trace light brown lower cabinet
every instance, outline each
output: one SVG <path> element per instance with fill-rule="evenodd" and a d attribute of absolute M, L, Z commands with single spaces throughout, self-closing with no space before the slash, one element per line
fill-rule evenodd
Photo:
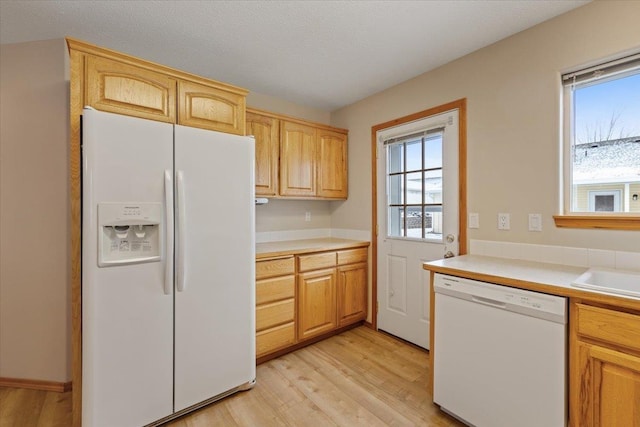
<path fill-rule="evenodd" d="M 292 255 L 256 260 L 256 343 L 257 355 L 259 359 L 277 352 L 280 354 L 288 348 L 304 342 L 366 319 L 367 313 L 368 267 L 368 247 L 358 247 L 335 251 L 323 251 L 298 255 Z"/>
<path fill-rule="evenodd" d="M 367 306 L 368 266 L 366 262 L 338 267 L 337 295 L 338 327 L 340 327 L 366 318 Z"/>
<path fill-rule="evenodd" d="M 316 336 L 330 331 L 336 328 L 336 269 L 328 269 L 298 274 L 298 338 L 302 340 Z"/>
<path fill-rule="evenodd" d="M 572 302 L 572 324 L 570 349 L 570 424 L 575 427 L 596 427 L 601 426 L 640 427 L 640 314 L 623 312 L 603 307 L 598 307 L 580 302 Z"/>

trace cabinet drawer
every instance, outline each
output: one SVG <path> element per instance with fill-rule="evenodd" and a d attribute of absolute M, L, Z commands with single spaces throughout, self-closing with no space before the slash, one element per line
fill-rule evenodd
<path fill-rule="evenodd" d="M 295 276 L 291 275 L 290 276 L 278 277 L 256 281 L 256 305 L 262 304 L 294 297 L 295 293 Z"/>
<path fill-rule="evenodd" d="M 285 300 L 262 305 L 256 307 L 256 330 L 259 331 L 284 323 L 294 320 L 294 299 Z"/>
<path fill-rule="evenodd" d="M 295 265 L 293 256 L 285 258 L 281 258 L 269 260 L 259 261 L 256 262 L 256 279 L 261 279 L 270 277 L 287 275 L 295 273 Z"/>
<path fill-rule="evenodd" d="M 596 339 L 619 346 L 623 346 L 636 351 L 640 351 L 640 316 L 632 314 L 581 304 L 574 305 L 578 311 L 577 331 L 579 335 Z"/>
<path fill-rule="evenodd" d="M 346 250 L 338 252 L 338 264 L 340 265 L 361 262 L 366 262 L 368 258 L 368 252 L 367 248 L 357 248 L 359 249 Z"/>
<path fill-rule="evenodd" d="M 295 327 L 293 322 L 256 333 L 256 352 L 257 358 L 261 356 L 285 347 L 295 344 Z"/>
<path fill-rule="evenodd" d="M 336 252 L 327 252 L 323 253 L 308 255 L 302 255 L 298 257 L 299 263 L 299 271 L 301 272 L 318 269 L 332 267 L 336 266 L 336 262 L 337 258 Z"/>

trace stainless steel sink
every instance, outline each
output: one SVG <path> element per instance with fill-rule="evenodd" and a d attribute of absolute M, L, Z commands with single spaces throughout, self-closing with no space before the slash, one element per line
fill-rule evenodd
<path fill-rule="evenodd" d="M 591 268 L 576 279 L 571 285 L 575 287 L 586 288 L 608 293 L 624 295 L 640 298 L 640 271 L 638 272 L 600 268 Z"/>

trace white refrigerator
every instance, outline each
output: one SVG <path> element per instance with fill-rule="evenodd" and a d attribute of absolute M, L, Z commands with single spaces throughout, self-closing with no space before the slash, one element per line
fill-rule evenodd
<path fill-rule="evenodd" d="M 83 426 L 142 426 L 185 413 L 237 391 L 251 388 L 255 382 L 255 273 L 254 140 L 250 138 L 96 111 L 88 108 L 83 111 L 82 130 L 82 416 Z"/>

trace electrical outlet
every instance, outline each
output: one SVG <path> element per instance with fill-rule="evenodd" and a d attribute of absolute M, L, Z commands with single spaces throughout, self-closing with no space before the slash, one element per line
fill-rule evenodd
<path fill-rule="evenodd" d="M 541 214 L 529 214 L 528 217 L 528 227 L 529 231 L 534 231 L 538 232 L 542 231 L 542 218 Z"/>
<path fill-rule="evenodd" d="M 468 222 L 468 228 L 473 229 L 479 229 L 479 214 L 477 213 L 469 213 Z"/>
<path fill-rule="evenodd" d="M 312 212 L 308 211 L 306 212 L 305 213 L 305 222 L 310 222 L 311 220 L 311 213 Z"/>
<path fill-rule="evenodd" d="M 501 230 L 509 230 L 510 228 L 510 214 L 508 213 L 498 213 L 498 229 Z"/>

